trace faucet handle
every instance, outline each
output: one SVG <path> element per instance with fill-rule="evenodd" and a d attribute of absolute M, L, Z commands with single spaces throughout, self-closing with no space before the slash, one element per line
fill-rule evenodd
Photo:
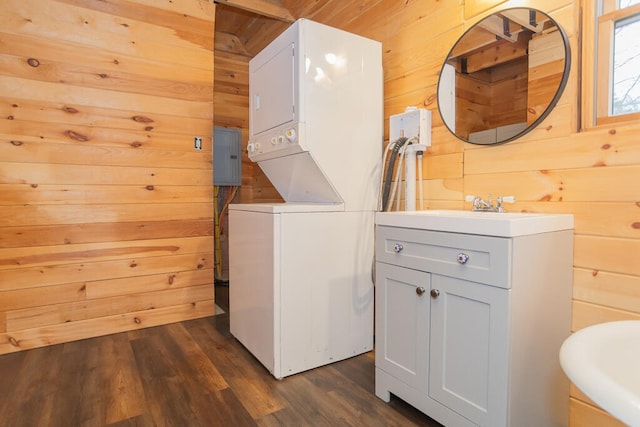
<path fill-rule="evenodd" d="M 516 197 L 514 196 L 502 196 L 498 198 L 501 203 L 515 203 L 516 199 Z"/>
<path fill-rule="evenodd" d="M 503 207 L 503 203 L 513 203 L 517 200 L 515 196 L 499 196 L 498 199 L 497 203 L 496 208 L 498 212 L 506 212 L 506 211 Z"/>
<path fill-rule="evenodd" d="M 477 197 L 477 196 L 472 195 L 469 195 L 465 196 L 465 201 L 469 202 L 473 202 Z"/>

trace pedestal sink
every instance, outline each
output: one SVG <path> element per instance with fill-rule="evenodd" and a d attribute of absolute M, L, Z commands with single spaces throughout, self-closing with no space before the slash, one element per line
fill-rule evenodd
<path fill-rule="evenodd" d="M 630 320 L 604 323 L 584 328 L 576 332 L 564 341 L 560 351 L 560 364 L 571 381 L 594 402 L 624 423 L 635 427 L 640 426 L 640 320 Z"/>

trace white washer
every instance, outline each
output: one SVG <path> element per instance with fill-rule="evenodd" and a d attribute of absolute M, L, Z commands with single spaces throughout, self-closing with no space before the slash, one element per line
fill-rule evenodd
<path fill-rule="evenodd" d="M 369 351 L 373 348 L 373 324 L 374 290 L 371 275 L 373 252 L 373 212 L 346 212 L 338 210 L 341 205 L 303 205 L 286 204 L 234 205 L 231 212 L 229 225 L 234 237 L 234 244 L 230 246 L 230 258 L 235 260 L 229 287 L 231 322 L 231 332 L 277 379 Z"/>

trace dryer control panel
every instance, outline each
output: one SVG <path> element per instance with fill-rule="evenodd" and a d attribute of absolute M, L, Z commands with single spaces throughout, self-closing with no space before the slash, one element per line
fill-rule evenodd
<path fill-rule="evenodd" d="M 302 152 L 308 150 L 302 142 L 304 139 L 304 123 L 288 123 L 267 131 L 249 140 L 247 147 L 248 155 L 251 160 L 255 162 Z"/>

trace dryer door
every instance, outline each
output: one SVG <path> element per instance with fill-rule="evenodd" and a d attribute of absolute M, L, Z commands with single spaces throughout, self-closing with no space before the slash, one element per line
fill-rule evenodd
<path fill-rule="evenodd" d="M 251 70 L 250 79 L 250 124 L 251 136 L 257 135 L 281 125 L 295 120 L 294 95 L 295 80 L 294 75 L 294 42 L 285 47 L 257 68 Z"/>

